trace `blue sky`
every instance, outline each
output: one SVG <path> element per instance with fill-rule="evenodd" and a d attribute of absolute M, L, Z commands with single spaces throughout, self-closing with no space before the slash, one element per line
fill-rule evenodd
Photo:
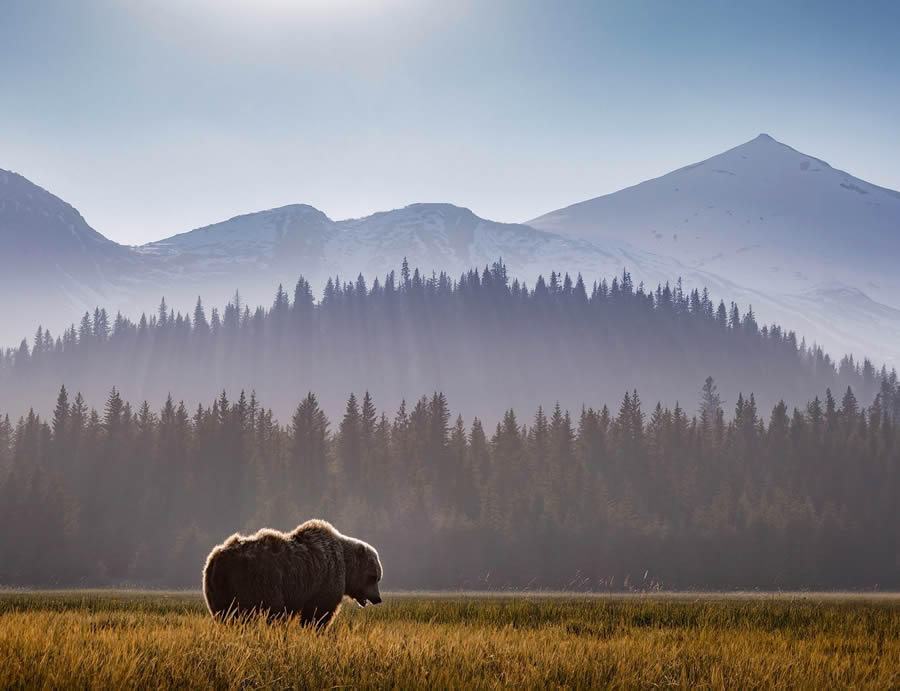
<path fill-rule="evenodd" d="M 290 203 L 310 203 L 338 220 L 421 201 L 451 201 L 495 220 L 522 221 L 558 207 L 612 191 L 723 151 L 763 132 L 871 182 L 900 190 L 900 2 L 594 2 L 347 0 L 0 0 L 0 168 L 13 169 L 75 205 L 96 229 L 121 243 L 142 243 L 243 213 Z"/>

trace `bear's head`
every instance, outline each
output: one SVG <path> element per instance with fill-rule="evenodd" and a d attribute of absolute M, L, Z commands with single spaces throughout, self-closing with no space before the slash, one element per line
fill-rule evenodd
<path fill-rule="evenodd" d="M 374 604 L 379 604 L 381 600 L 378 584 L 382 577 L 383 571 L 377 551 L 367 543 L 352 538 L 344 547 L 346 567 L 346 583 L 345 594 L 356 601 L 361 606 L 365 607 L 368 601 Z"/>

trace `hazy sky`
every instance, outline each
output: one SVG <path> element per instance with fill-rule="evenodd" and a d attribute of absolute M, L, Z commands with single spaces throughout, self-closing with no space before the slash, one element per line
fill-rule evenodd
<path fill-rule="evenodd" d="M 763 132 L 871 182 L 900 190 L 900 2 L 641 2 L 501 0 L 421 2 L 393 0 L 0 0 L 0 168 L 13 169 L 75 205 L 95 229 L 122 243 L 142 243 L 247 212 L 297 202 L 313 204 L 337 220 L 420 201 L 448 201 L 495 220 L 518 221 L 655 176 L 739 144 Z"/>

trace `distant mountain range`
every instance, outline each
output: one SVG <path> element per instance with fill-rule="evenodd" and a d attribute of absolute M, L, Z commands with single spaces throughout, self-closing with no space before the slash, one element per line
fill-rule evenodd
<path fill-rule="evenodd" d="M 298 204 L 244 215 L 139 247 L 128 247 L 112 242 L 90 227 L 73 207 L 15 173 L 0 170 L 0 294 L 16 297 L 0 316 L 0 345 L 12 346 L 42 323 L 56 332 L 97 304 L 132 315 L 153 310 L 163 296 L 176 310 L 189 311 L 200 294 L 207 303 L 220 306 L 238 289 L 249 303 L 270 303 L 278 282 L 290 288 L 302 273 L 318 289 L 330 275 L 352 280 L 361 272 L 370 280 L 398 267 L 405 255 L 411 266 L 456 274 L 474 266 L 484 266 L 502 257 L 511 274 L 530 282 L 554 270 L 582 274 L 587 282 L 627 271 L 650 286 L 683 278 L 686 287 L 708 285 L 713 297 L 752 305 L 761 321 L 777 321 L 838 355 L 850 351 L 892 365 L 900 356 L 900 193 L 864 182 L 766 136 L 762 136 L 712 158 L 618 192 L 554 211 L 524 224 L 504 224 L 480 218 L 467 209 L 447 204 L 418 204 L 357 219 L 334 221 L 312 206 Z"/>
<path fill-rule="evenodd" d="M 564 265 L 605 273 L 614 272 L 628 260 L 622 252 L 610 253 L 587 241 L 538 230 L 528 225 L 499 223 L 482 219 L 467 209 L 447 204 L 414 204 L 401 209 L 373 214 L 367 218 L 335 221 L 308 205 L 293 205 L 241 216 L 137 248 L 142 256 L 162 261 L 176 271 L 184 284 L 205 286 L 223 281 L 223 290 L 262 290 L 263 299 L 271 299 L 274 280 L 292 284 L 301 272 L 314 283 L 337 275 L 349 281 L 361 273 L 371 279 L 398 267 L 405 256 L 411 265 L 427 271 L 446 271 L 455 276 L 470 268 L 491 263 L 502 257 L 514 274 L 530 279 Z"/>

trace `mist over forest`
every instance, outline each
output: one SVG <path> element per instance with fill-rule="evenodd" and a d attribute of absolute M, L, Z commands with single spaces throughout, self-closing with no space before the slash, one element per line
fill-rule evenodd
<path fill-rule="evenodd" d="M 900 588 L 899 526 L 894 515 L 900 499 L 900 387 L 896 373 L 844 357 L 839 363 L 776 325 L 759 326 L 751 309 L 717 302 L 706 291 L 634 286 L 629 273 L 586 287 L 580 277 L 554 274 L 529 289 L 508 276 L 502 262 L 451 280 L 446 274 L 424 276 L 404 263 L 400 272 L 372 282 L 329 280 L 320 301 L 302 277 L 289 293 L 279 286 L 270 308 L 245 306 L 238 294 L 221 312 L 198 303 L 192 315 L 176 314 L 165 305 L 136 321 L 98 309 L 58 337 L 38 328 L 35 339 L 0 356 L 0 522 L 13 528 L 0 537 L 0 583 L 19 585 L 111 585 L 196 586 L 206 551 L 230 533 L 270 526 L 288 529 L 315 515 L 380 546 L 389 588 L 542 588 L 604 590 L 671 588 Z"/>
<path fill-rule="evenodd" d="M 38 327 L 33 338 L 0 354 L 0 406 L 17 417 L 31 409 L 48 416 L 61 383 L 92 401 L 102 400 L 114 386 L 128 401 L 160 401 L 170 394 L 191 408 L 224 392 L 255 392 L 282 419 L 289 418 L 300 396 L 314 390 L 324 411 L 333 418 L 341 413 L 348 393 L 370 390 L 386 401 L 414 401 L 424 392 L 443 391 L 464 415 L 495 424 L 506 409 L 531 410 L 558 402 L 565 409 L 617 404 L 624 392 L 637 388 L 648 400 L 681 405 L 693 414 L 700 386 L 707 376 L 714 377 L 724 400 L 732 406 L 739 392 L 752 393 L 766 410 L 782 400 L 791 406 L 803 406 L 827 388 L 840 392 L 851 385 L 862 400 L 871 400 L 888 371 L 845 357 L 837 363 L 820 348 L 775 325 L 759 325 L 751 308 L 717 301 L 704 290 L 682 291 L 680 282 L 649 288 L 634 285 L 628 272 L 586 287 L 580 277 L 553 273 L 529 288 L 509 276 L 503 263 L 464 273 L 456 281 L 443 273 L 426 276 L 404 263 L 400 271 L 368 282 L 362 275 L 349 282 L 330 278 L 316 301 L 318 290 L 302 277 L 288 289 L 273 286 L 273 303 L 267 308 L 244 304 L 239 292 L 222 310 L 205 308 L 200 297 L 192 314 L 175 313 L 163 302 L 148 316 L 109 315 L 101 306 L 58 336 Z"/>
<path fill-rule="evenodd" d="M 900 493 L 900 385 L 886 379 L 869 407 L 861 404 L 849 388 L 838 400 L 829 390 L 804 408 L 791 410 L 781 402 L 766 416 L 753 397 L 739 396 L 729 422 L 712 378 L 704 383 L 698 414 L 644 403 L 638 391 L 625 394 L 618 406 L 568 412 L 558 408 L 506 412 L 493 428 L 453 413 L 445 395 L 436 393 L 387 413 L 370 393 L 349 396 L 342 415 L 330 421 L 310 392 L 282 425 L 256 396 L 221 397 L 192 411 L 169 398 L 158 408 L 130 405 L 113 389 L 99 411 L 62 388 L 50 421 L 32 413 L 15 424 L 0 415 L 0 521 L 11 528 L 0 533 L 0 584 L 51 586 L 132 584 L 195 588 L 207 550 L 233 531 L 251 532 L 262 526 L 291 527 L 312 516 L 325 516 L 349 533 L 377 544 L 385 564 L 385 588 L 543 588 L 573 590 L 900 588 L 900 525 L 895 519 Z"/>

